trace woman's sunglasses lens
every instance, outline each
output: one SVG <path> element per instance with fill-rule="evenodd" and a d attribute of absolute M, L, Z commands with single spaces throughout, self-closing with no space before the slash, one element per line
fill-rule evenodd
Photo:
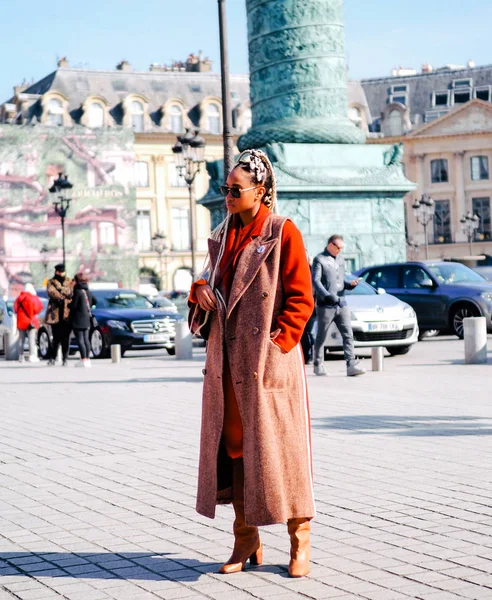
<path fill-rule="evenodd" d="M 220 193 L 225 197 L 229 192 L 230 187 L 229 189 L 227 186 L 220 186 L 219 189 Z"/>

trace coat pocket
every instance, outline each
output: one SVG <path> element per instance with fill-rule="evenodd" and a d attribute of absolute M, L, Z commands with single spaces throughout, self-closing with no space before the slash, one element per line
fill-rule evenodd
<path fill-rule="evenodd" d="M 263 378 L 263 385 L 265 389 L 286 390 L 287 388 L 288 371 L 287 366 L 288 355 L 283 352 L 271 339 L 267 339 L 266 346 L 265 362 Z"/>

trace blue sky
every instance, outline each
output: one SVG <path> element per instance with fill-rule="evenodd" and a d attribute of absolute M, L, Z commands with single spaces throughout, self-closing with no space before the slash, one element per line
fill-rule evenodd
<path fill-rule="evenodd" d="M 72 66 L 99 69 L 112 69 L 124 57 L 138 70 L 147 70 L 151 62 L 168 63 L 175 59 L 184 59 L 191 52 L 201 50 L 215 62 L 214 71 L 219 69 L 219 56 L 216 0 L 146 0 L 140 3 L 133 0 L 86 0 L 82 3 L 71 0 L 52 0 L 41 8 L 38 0 L 23 0 L 19 9 L 13 9 L 7 18 L 4 10 L 2 33 L 0 40 L 0 103 L 11 97 L 13 86 L 25 78 L 37 80 L 54 70 L 58 56 L 67 56 Z M 345 0 L 347 53 L 350 76 L 356 78 L 388 75 L 394 66 L 400 65 L 418 68 L 426 61 L 437 67 L 448 63 L 465 64 L 472 57 L 478 65 L 492 63 L 492 48 L 489 42 L 492 7 L 490 0 L 436 0 L 414 0 L 409 4 L 396 0 Z M 247 73 L 247 58 L 245 0 L 227 0 L 229 44 L 231 71 L 235 73 Z"/>

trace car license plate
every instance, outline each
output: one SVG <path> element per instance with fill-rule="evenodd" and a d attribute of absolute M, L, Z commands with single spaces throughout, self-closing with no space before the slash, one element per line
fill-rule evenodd
<path fill-rule="evenodd" d="M 145 334 L 143 339 L 144 343 L 160 343 L 169 342 L 169 335 L 165 334 L 147 334 L 146 336 Z"/>
<path fill-rule="evenodd" d="M 401 329 L 400 323 L 396 322 L 381 322 L 377 323 L 368 323 L 368 332 L 385 331 L 397 331 Z"/>

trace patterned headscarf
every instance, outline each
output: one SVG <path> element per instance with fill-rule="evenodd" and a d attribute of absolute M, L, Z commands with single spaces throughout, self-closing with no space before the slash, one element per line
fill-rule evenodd
<path fill-rule="evenodd" d="M 252 149 L 241 152 L 235 167 L 240 167 L 251 173 L 255 184 L 265 186 L 266 190 L 265 195 L 261 201 L 273 212 L 276 207 L 276 180 L 273 167 L 266 153 L 261 150 L 256 149 Z"/>

